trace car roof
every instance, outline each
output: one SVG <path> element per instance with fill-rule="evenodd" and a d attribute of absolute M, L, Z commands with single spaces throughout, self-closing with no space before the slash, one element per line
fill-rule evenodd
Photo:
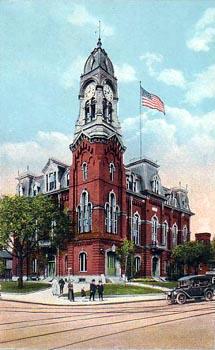
<path fill-rule="evenodd" d="M 177 280 L 180 282 L 183 281 L 187 281 L 193 279 L 197 279 L 201 278 L 199 279 L 206 278 L 206 279 L 210 276 L 206 275 L 191 275 L 183 277 Z"/>

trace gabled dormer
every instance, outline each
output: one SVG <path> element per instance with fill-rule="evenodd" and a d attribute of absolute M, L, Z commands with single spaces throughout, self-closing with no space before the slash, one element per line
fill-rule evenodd
<path fill-rule="evenodd" d="M 56 191 L 60 189 L 61 187 L 61 181 L 63 177 L 64 179 L 65 172 L 68 172 L 69 166 L 66 164 L 53 158 L 49 158 L 49 159 L 42 171 L 44 175 L 44 192 L 46 193 Z"/>

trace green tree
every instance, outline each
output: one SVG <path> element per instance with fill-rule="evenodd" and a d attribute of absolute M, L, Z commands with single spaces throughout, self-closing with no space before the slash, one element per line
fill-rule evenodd
<path fill-rule="evenodd" d="M 128 261 L 131 260 L 134 253 L 134 242 L 129 240 L 124 240 L 122 245 L 120 246 L 122 247 L 117 248 L 117 252 L 116 250 L 117 255 L 119 258 L 121 265 L 125 272 L 125 276 L 127 277 L 129 273 L 128 268 Z"/>
<path fill-rule="evenodd" d="M 9 251 L 18 260 L 19 280 L 18 278 L 19 287 L 23 288 L 23 268 L 24 260 L 39 248 L 40 242 L 49 239 L 54 248 L 62 246 L 69 235 L 69 218 L 67 214 L 59 209 L 58 205 L 49 197 L 43 195 L 39 195 L 34 197 L 5 196 L 0 201 L 0 248 Z"/>
<path fill-rule="evenodd" d="M 203 263 L 207 264 L 210 260 L 212 257 L 213 253 L 212 246 L 209 244 L 205 244 L 201 242 L 196 241 L 192 241 L 186 243 L 182 245 L 179 245 L 174 248 L 172 252 L 172 258 L 177 265 L 182 266 L 185 270 L 187 267 L 188 271 L 190 268 L 194 268 L 196 274 L 199 264 Z"/>

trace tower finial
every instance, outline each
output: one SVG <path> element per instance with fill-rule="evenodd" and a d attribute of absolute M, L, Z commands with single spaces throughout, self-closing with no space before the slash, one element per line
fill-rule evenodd
<path fill-rule="evenodd" d="M 101 22 L 99 19 L 98 30 L 98 35 L 99 33 L 98 38 L 97 47 L 101 47 L 102 46 L 101 37 Z"/>

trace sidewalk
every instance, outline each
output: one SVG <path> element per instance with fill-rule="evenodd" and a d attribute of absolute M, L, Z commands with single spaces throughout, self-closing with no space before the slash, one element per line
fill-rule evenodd
<path fill-rule="evenodd" d="M 52 294 L 51 288 L 49 288 L 44 290 L 25 294 L 19 293 L 6 293 L 2 292 L 0 299 L 3 300 L 21 302 L 40 304 L 51 305 L 83 305 L 81 306 L 88 305 L 86 306 L 93 305 L 109 304 L 129 302 L 143 301 L 160 300 L 165 299 L 165 294 L 161 293 L 156 293 L 156 287 L 155 289 L 155 293 L 151 294 L 135 295 L 122 295 L 104 296 L 104 302 L 99 301 L 97 295 L 95 301 L 89 301 L 89 297 L 84 298 L 78 297 L 75 298 L 75 302 L 70 302 L 67 298 L 67 290 L 64 291 L 64 295 L 60 297 L 54 296 Z M 143 284 L 137 284 L 143 286 Z"/>

